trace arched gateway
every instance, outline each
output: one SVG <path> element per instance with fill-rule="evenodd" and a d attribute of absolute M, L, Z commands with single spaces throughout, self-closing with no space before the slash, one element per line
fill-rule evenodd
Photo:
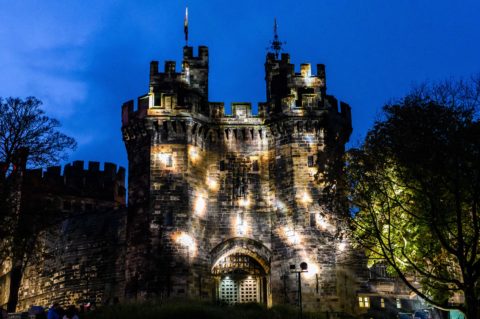
<path fill-rule="evenodd" d="M 228 303 L 242 303 L 255 302 L 269 304 L 270 286 L 269 279 L 270 269 L 271 251 L 261 243 L 252 239 L 244 238 L 231 238 L 218 245 L 211 251 L 212 263 L 211 272 L 214 277 L 216 296 L 217 299 Z"/>

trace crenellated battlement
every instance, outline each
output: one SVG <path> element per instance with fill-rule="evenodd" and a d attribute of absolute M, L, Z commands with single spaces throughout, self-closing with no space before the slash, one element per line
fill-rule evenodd
<path fill-rule="evenodd" d="M 116 166 L 116 164 L 105 162 L 102 170 L 99 162 L 88 162 L 88 166 L 86 169 L 83 161 L 74 161 L 73 163 L 65 165 L 62 172 L 62 166 L 57 166 L 49 167 L 45 170 L 41 169 L 31 169 L 26 171 L 24 178 L 24 183 L 31 193 L 54 193 L 58 195 L 66 195 L 113 201 L 123 205 L 125 204 L 125 168 Z"/>
<path fill-rule="evenodd" d="M 279 59 L 275 53 L 268 53 L 265 61 L 266 102 L 258 104 L 258 114 L 253 114 L 251 103 L 245 102 L 238 102 L 232 103 L 232 114 L 225 114 L 224 103 L 208 101 L 208 48 L 204 46 L 198 47 L 198 54 L 194 56 L 193 47 L 185 46 L 183 50 L 182 70 L 176 71 L 176 61 L 165 61 L 163 72 L 159 72 L 159 66 L 158 61 L 152 61 L 150 67 L 150 91 L 137 99 L 136 108 L 133 100 L 124 103 L 122 107 L 122 123 L 124 128 L 132 120 L 148 117 L 185 117 L 198 118 L 205 122 L 226 125 L 240 125 L 249 122 L 256 125 L 264 123 L 269 123 L 283 117 L 314 117 L 323 116 L 326 111 L 340 116 L 350 125 L 349 106 L 341 101 L 340 110 L 337 101 L 334 97 L 326 94 L 326 73 L 324 64 L 316 64 L 316 73 L 312 73 L 312 65 L 308 63 L 301 64 L 297 73 L 294 64 L 290 63 L 290 54 L 282 53 Z"/>
<path fill-rule="evenodd" d="M 290 62 L 290 56 L 284 52 L 279 60 L 274 53 L 268 53 L 265 64 L 267 96 L 267 101 L 269 104 L 268 114 L 272 116 L 285 115 L 302 115 L 317 110 L 331 109 L 331 105 L 326 102 L 326 76 L 324 64 L 317 64 L 316 74 L 312 74 L 312 69 L 311 64 L 307 63 L 300 64 L 299 72 L 295 72 L 295 65 Z"/>

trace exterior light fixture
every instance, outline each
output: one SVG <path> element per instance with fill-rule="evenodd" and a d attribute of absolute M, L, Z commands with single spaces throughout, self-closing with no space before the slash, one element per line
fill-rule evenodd
<path fill-rule="evenodd" d="M 303 194 L 301 199 L 302 203 L 307 204 L 312 202 L 312 198 L 311 197 L 307 191 L 306 190 Z"/>
<path fill-rule="evenodd" d="M 248 207 L 250 204 L 250 202 L 248 198 L 240 198 L 238 204 L 241 207 Z"/>
<path fill-rule="evenodd" d="M 299 317 L 301 319 L 303 318 L 303 310 L 302 297 L 302 293 L 301 288 L 302 290 L 301 279 L 301 273 L 308 272 L 308 264 L 305 262 L 301 262 L 299 266 L 300 266 L 300 270 L 296 270 L 296 265 L 290 265 L 290 272 L 292 273 L 296 273 L 297 275 L 297 281 L 298 287 L 297 291 L 298 295 Z"/>
<path fill-rule="evenodd" d="M 190 263 L 190 257 L 195 255 L 197 247 L 194 238 L 187 233 L 183 232 L 173 234 L 173 238 L 174 242 L 183 247 L 186 251 L 186 258 Z"/>
<path fill-rule="evenodd" d="M 300 262 L 300 269 L 303 271 L 308 271 L 308 264 L 306 262 L 302 262 L 301 264 Z"/>
<path fill-rule="evenodd" d="M 198 196 L 196 199 L 194 207 L 194 211 L 197 215 L 201 216 L 204 214 L 206 207 L 206 202 L 204 197 L 202 196 Z"/>
<path fill-rule="evenodd" d="M 218 183 L 215 179 L 211 177 L 207 177 L 206 179 L 206 183 L 209 189 L 212 190 L 218 190 Z"/>
<path fill-rule="evenodd" d="M 194 240 L 189 234 L 183 232 L 177 236 L 176 241 L 178 243 L 183 246 L 188 247 L 192 247 L 195 245 L 195 241 Z"/>
<path fill-rule="evenodd" d="M 158 153 L 157 155 L 157 159 L 163 164 L 167 167 L 171 167 L 173 166 L 172 155 L 168 153 Z"/>
<path fill-rule="evenodd" d="M 326 230 L 327 229 L 329 225 L 328 223 L 323 216 L 319 215 L 317 218 L 317 223 L 322 230 Z"/>
<path fill-rule="evenodd" d="M 299 235 L 298 234 L 293 228 L 289 226 L 285 226 L 283 229 L 283 233 L 286 240 L 289 245 L 295 245 L 299 244 L 301 240 Z"/>
<path fill-rule="evenodd" d="M 200 156 L 198 151 L 196 147 L 192 146 L 190 146 L 188 150 L 189 156 L 192 161 L 196 161 L 199 157 Z"/>

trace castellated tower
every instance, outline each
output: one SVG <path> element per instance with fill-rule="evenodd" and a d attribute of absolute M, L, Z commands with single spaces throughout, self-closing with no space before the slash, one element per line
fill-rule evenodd
<path fill-rule="evenodd" d="M 307 263 L 308 271 L 301 274 L 301 289 L 304 309 L 321 311 L 354 313 L 356 283 L 355 258 L 344 230 L 343 218 L 347 212 L 344 201 L 342 174 L 344 146 L 351 132 L 350 106 L 326 94 L 325 66 L 318 64 L 314 75 L 309 64 L 302 64 L 298 73 L 287 54 L 268 53 L 265 62 L 267 101 L 258 105 L 258 114 L 254 115 L 250 103 L 232 103 L 232 115 L 224 114 L 224 104 L 208 100 L 208 48 L 200 45 L 196 56 L 191 46 L 184 46 L 181 70 L 177 70 L 175 62 L 167 61 L 162 73 L 158 69 L 158 61 L 151 62 L 149 93 L 138 98 L 137 108 L 131 100 L 122 106 L 122 132 L 128 154 L 129 166 L 126 272 L 126 296 L 133 299 L 178 297 L 222 300 L 229 303 L 256 302 L 267 304 L 298 303 L 298 272 L 302 263 Z"/>

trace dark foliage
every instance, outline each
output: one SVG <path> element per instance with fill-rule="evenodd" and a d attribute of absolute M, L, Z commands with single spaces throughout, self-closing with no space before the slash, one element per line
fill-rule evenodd
<path fill-rule="evenodd" d="M 443 308 L 457 307 L 471 318 L 478 318 L 480 263 L 480 217 L 479 213 L 480 193 L 480 123 L 478 119 L 480 88 L 480 76 L 469 81 L 447 81 L 441 84 L 421 87 L 397 103 L 386 105 L 383 109 L 383 118 L 377 121 L 361 147 L 350 150 L 348 156 L 347 175 L 351 188 L 351 204 L 356 212 L 351 220 L 357 242 L 366 248 L 371 261 L 381 259 L 388 263 L 391 272 L 395 272 L 410 288 L 433 305 Z M 452 306 L 449 302 L 455 296 L 463 296 L 466 301 L 461 305 Z"/>

